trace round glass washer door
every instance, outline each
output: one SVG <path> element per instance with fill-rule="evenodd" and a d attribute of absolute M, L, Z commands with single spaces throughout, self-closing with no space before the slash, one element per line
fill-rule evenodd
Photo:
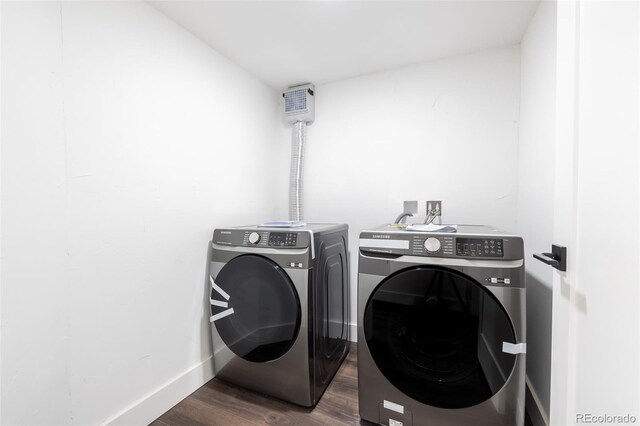
<path fill-rule="evenodd" d="M 286 353 L 294 343 L 300 327 L 301 312 L 299 297 L 291 280 L 284 270 L 274 262 L 262 256 L 249 254 L 235 257 L 220 270 L 214 282 L 222 291 L 212 286 L 211 295 L 212 301 L 227 302 L 227 307 L 211 304 L 211 313 L 214 319 L 214 324 L 221 338 L 234 354 L 246 360 L 254 362 L 265 362 L 277 359 Z M 225 293 L 230 298 L 226 300 Z"/>
<path fill-rule="evenodd" d="M 474 406 L 489 399 L 502 388 L 515 366 L 516 355 L 502 352 L 502 342 L 515 343 L 515 333 L 508 315 L 498 300 L 484 287 L 468 276 L 454 270 L 432 266 L 421 266 L 402 270 L 388 277 L 375 289 L 367 303 L 364 315 L 364 334 L 369 351 L 378 368 L 388 381 L 405 394 L 420 402 L 431 406 L 450 409 Z"/>

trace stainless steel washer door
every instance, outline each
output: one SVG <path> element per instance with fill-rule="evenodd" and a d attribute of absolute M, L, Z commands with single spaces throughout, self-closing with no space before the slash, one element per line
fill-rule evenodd
<path fill-rule="evenodd" d="M 424 404 L 449 409 L 470 407 L 488 400 L 502 388 L 515 366 L 516 358 L 514 354 L 503 352 L 503 342 L 515 344 L 515 333 L 508 315 L 497 299 L 483 286 L 471 278 L 455 270 L 434 266 L 417 266 L 398 271 L 381 282 L 373 292 L 367 303 L 364 314 L 364 336 L 370 353 L 379 370 L 391 384 L 408 396 Z"/>
<path fill-rule="evenodd" d="M 254 362 L 265 362 L 277 359 L 286 353 L 294 343 L 299 332 L 301 316 L 300 301 L 291 279 L 279 265 L 263 256 L 247 254 L 232 259 L 221 269 L 212 285 L 211 296 L 212 301 L 211 312 L 214 324 L 221 338 L 233 353 L 246 360 Z M 221 303 L 213 304 L 216 300 Z"/>

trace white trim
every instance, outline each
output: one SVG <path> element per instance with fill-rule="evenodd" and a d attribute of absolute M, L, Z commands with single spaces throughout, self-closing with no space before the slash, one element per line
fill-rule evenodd
<path fill-rule="evenodd" d="M 0 238 L 2 235 L 1 219 L 2 215 L 2 204 L 1 189 L 2 187 L 0 178 Z M 2 3 L 0 0 L 0 47 L 2 44 L 1 42 L 2 38 L 2 33 L 1 29 L 2 25 Z M 1 293 L 2 285 L 0 285 L 0 331 L 2 328 L 2 305 L 1 301 L 2 301 Z M 2 252 L 1 248 L 2 244 L 0 244 L 0 276 L 1 278 L 2 266 Z M 0 424 L 2 424 L 2 398 L 0 398 Z M 1 103 L 0 104 L 0 135 L 2 134 L 1 130 L 2 126 L 1 124 L 2 120 Z M 2 349 L 1 338 L 0 341 L 0 365 L 2 365 Z M 2 156 L 1 154 L 2 150 L 0 145 L 0 176 L 1 178 L 1 160 Z M 1 76 L 1 71 L 2 67 L 1 60 L 0 58 L 0 81 L 2 81 Z M 0 395 L 2 395 L 2 384 L 0 379 Z M 1 92 L 2 94 L 2 87 L 0 84 L 0 99 L 2 99 Z"/>
<path fill-rule="evenodd" d="M 533 426 L 549 426 L 549 416 L 545 409 L 543 404 L 531 383 L 528 376 L 526 378 L 526 410 L 532 422 Z"/>
<path fill-rule="evenodd" d="M 209 358 L 175 378 L 128 407 L 104 423 L 104 425 L 120 425 L 149 424 L 210 380 L 214 378 L 213 361 L 211 356 Z M 350 341 L 357 342 L 357 324 L 349 323 Z"/>
<path fill-rule="evenodd" d="M 118 425 L 149 424 L 214 377 L 213 362 L 210 356 L 209 358 L 175 378 L 128 407 L 104 423 L 104 425 Z M 349 323 L 350 341 L 357 342 L 357 325 L 353 323 Z"/>
<path fill-rule="evenodd" d="M 351 323 L 349 323 L 349 330 L 350 336 L 349 340 L 352 342 L 357 342 L 357 334 L 358 330 L 357 328 L 357 324 Z"/>
<path fill-rule="evenodd" d="M 214 377 L 212 356 L 205 360 L 155 390 L 123 410 L 123 411 L 110 419 L 103 424 L 107 425 L 144 425 L 149 424 Z"/>

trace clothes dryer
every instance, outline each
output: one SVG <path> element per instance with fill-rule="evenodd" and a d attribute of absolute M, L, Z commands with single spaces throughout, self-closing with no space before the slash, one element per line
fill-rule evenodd
<path fill-rule="evenodd" d="M 304 406 L 312 406 L 316 404 L 349 351 L 349 275 L 347 254 L 348 240 L 348 225 L 330 224 L 310 224 L 303 228 L 267 228 L 255 226 L 215 229 L 212 242 L 213 251 L 210 272 L 211 331 L 213 340 L 214 366 L 216 377 L 243 387 Z"/>

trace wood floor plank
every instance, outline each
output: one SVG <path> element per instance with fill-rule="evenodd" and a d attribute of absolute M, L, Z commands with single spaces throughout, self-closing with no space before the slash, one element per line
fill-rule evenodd
<path fill-rule="evenodd" d="M 303 425 L 307 426 L 346 425 L 355 425 L 366 424 L 360 422 L 358 411 L 357 390 L 356 345 L 352 342 L 349 354 L 317 405 L 312 409 L 298 406 L 230 384 L 214 378 L 154 421 L 152 426 L 193 426 L 242 425 L 252 426 L 265 425 Z"/>
<path fill-rule="evenodd" d="M 360 420 L 358 412 L 357 363 L 356 345 L 352 344 L 349 354 L 319 402 L 313 409 L 298 406 L 230 384 L 214 378 L 154 421 L 152 426 L 257 426 L 266 425 L 337 426 L 371 425 L 371 423 Z M 528 415 L 525 420 L 525 426 L 532 426 Z"/>

